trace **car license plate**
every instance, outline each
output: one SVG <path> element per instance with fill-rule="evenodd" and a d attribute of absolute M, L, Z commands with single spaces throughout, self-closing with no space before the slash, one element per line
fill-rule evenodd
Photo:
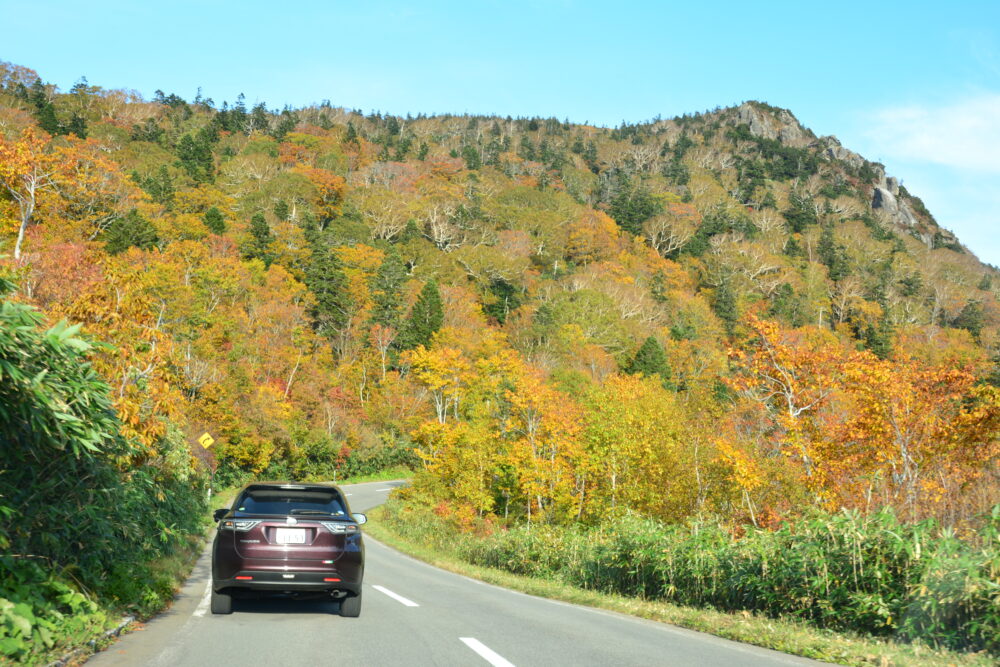
<path fill-rule="evenodd" d="M 279 528 L 276 528 L 275 541 L 279 544 L 305 544 L 305 529 L 301 528 Z"/>

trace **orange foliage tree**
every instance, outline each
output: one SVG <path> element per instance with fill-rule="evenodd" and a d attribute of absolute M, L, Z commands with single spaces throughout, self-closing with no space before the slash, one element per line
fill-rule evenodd
<path fill-rule="evenodd" d="M 70 164 L 62 153 L 51 146 L 49 136 L 31 125 L 23 130 L 19 139 L 13 142 L 0 135 L 0 184 L 18 204 L 19 216 L 14 252 L 15 261 L 21 259 L 23 242 L 27 229 L 34 221 L 36 210 L 48 200 L 58 197 L 56 187 L 60 176 L 69 170 Z"/>
<path fill-rule="evenodd" d="M 752 491 L 778 512 L 790 509 L 784 501 L 795 494 L 789 490 L 801 485 L 818 502 L 831 508 L 893 506 L 913 517 L 937 516 L 956 503 L 962 489 L 995 468 L 998 451 L 997 426 L 998 394 L 992 387 L 981 385 L 972 366 L 929 362 L 905 355 L 883 360 L 866 351 L 848 351 L 828 333 L 807 328 L 793 332 L 751 315 L 744 322 L 754 336 L 730 354 L 736 372 L 729 385 L 762 410 L 755 424 L 748 420 L 722 438 L 720 450 L 731 469 L 734 482 L 745 493 Z M 798 465 L 780 470 L 768 456 L 767 449 Z M 783 478 L 784 492 L 767 494 L 765 490 Z"/>
<path fill-rule="evenodd" d="M 806 478 L 814 477 L 817 457 L 810 434 L 816 413 L 825 406 L 839 383 L 838 373 L 843 362 L 843 353 L 837 342 L 832 340 L 824 333 L 816 330 L 786 331 L 777 324 L 749 314 L 744 323 L 753 334 L 743 347 L 730 349 L 730 360 L 736 372 L 730 382 L 730 386 L 765 407 L 773 418 L 775 450 L 800 461 Z"/>
<path fill-rule="evenodd" d="M 307 178 L 314 188 L 313 203 L 323 223 L 337 216 L 340 212 L 347 184 L 343 178 L 325 169 L 306 166 L 297 166 L 294 170 Z"/>
<path fill-rule="evenodd" d="M 976 375 L 968 368 L 931 364 L 907 357 L 883 361 L 866 354 L 855 359 L 846 367 L 847 390 L 853 400 L 852 413 L 831 433 L 829 449 L 840 452 L 840 471 L 848 472 L 845 488 L 878 498 L 882 504 L 902 507 L 914 520 L 925 514 L 937 514 L 935 507 L 946 501 L 954 502 L 953 493 L 983 473 L 986 467 L 996 462 L 999 452 L 997 434 L 998 395 L 994 388 L 979 386 Z"/>
<path fill-rule="evenodd" d="M 14 251 L 15 260 L 21 260 L 24 240 L 29 227 L 37 223 L 39 214 L 44 212 L 49 218 L 60 223 L 53 233 L 64 240 L 93 240 L 114 221 L 145 200 L 145 196 L 121 172 L 116 165 L 101 154 L 100 146 L 93 140 L 82 141 L 73 137 L 57 144 L 44 133 L 29 125 L 15 142 L 0 137 L 0 184 L 17 203 L 19 216 Z"/>

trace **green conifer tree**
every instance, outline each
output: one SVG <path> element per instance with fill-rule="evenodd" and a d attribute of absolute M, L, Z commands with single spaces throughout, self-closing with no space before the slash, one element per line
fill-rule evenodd
<path fill-rule="evenodd" d="M 28 99 L 37 109 L 42 107 L 48 100 L 46 88 L 40 78 L 36 78 L 31 85 Z"/>
<path fill-rule="evenodd" d="M 147 178 L 138 180 L 140 187 L 147 192 L 154 201 L 165 206 L 168 210 L 172 207 L 175 191 L 172 179 L 166 165 L 161 165 L 157 172 Z"/>
<path fill-rule="evenodd" d="M 893 330 L 888 318 L 883 318 L 877 326 L 869 325 L 866 327 L 863 338 L 864 346 L 876 356 L 881 359 L 885 359 L 892 353 L 892 342 Z"/>
<path fill-rule="evenodd" d="M 347 287 L 348 283 L 338 256 L 316 238 L 311 245 L 311 256 L 305 272 L 305 283 L 315 297 L 315 301 L 310 307 L 308 312 L 314 328 L 318 334 L 333 341 L 347 325 L 350 319 L 351 301 Z"/>
<path fill-rule="evenodd" d="M 390 248 L 372 281 L 372 296 L 374 303 L 371 318 L 372 323 L 398 329 L 400 318 L 401 296 L 401 289 L 406 279 L 406 269 L 399 255 L 394 248 Z"/>
<path fill-rule="evenodd" d="M 420 345 L 426 346 L 430 344 L 433 334 L 439 330 L 443 322 L 443 306 L 437 284 L 434 280 L 430 280 L 424 286 L 397 341 L 400 349 L 413 349 Z"/>
<path fill-rule="evenodd" d="M 724 281 L 715 291 L 712 307 L 717 316 L 723 321 L 726 330 L 729 335 L 733 334 L 739 316 L 736 297 L 728 281 Z"/>
<path fill-rule="evenodd" d="M 111 254 L 118 254 L 133 246 L 143 249 L 149 249 L 156 245 L 158 239 L 155 229 L 151 223 L 139 214 L 137 210 L 133 209 L 123 217 L 115 219 L 104 232 L 103 237 L 106 251 Z"/>
<path fill-rule="evenodd" d="M 230 122 L 235 130 L 241 132 L 246 132 L 249 116 L 246 109 L 245 98 L 244 94 L 240 93 L 230 113 Z"/>
<path fill-rule="evenodd" d="M 211 150 L 210 136 L 200 132 L 197 138 L 189 134 L 184 135 L 177 144 L 178 166 L 184 169 L 195 182 L 211 182 L 214 177 L 214 163 Z"/>
<path fill-rule="evenodd" d="M 521 306 L 523 294 L 521 289 L 516 285 L 502 278 L 494 278 L 487 289 L 493 298 L 488 297 L 483 307 L 483 312 L 490 317 L 494 318 L 501 326 L 505 323 L 510 313 Z"/>
<path fill-rule="evenodd" d="M 402 232 L 393 239 L 394 243 L 404 244 L 421 237 L 421 231 L 414 219 L 409 218 Z"/>
<path fill-rule="evenodd" d="M 593 141 L 589 141 L 583 155 L 583 157 L 589 169 L 595 174 L 599 172 L 600 168 L 598 160 L 598 154 L 596 145 Z"/>
<path fill-rule="evenodd" d="M 649 190 L 642 185 L 633 185 L 627 178 L 623 178 L 618 192 L 610 202 L 609 213 L 622 229 L 632 234 L 638 235 L 642 234 L 642 226 L 645 221 L 662 211 L 663 205 Z"/>
<path fill-rule="evenodd" d="M 807 196 L 797 193 L 792 193 L 789 199 L 789 208 L 782 212 L 783 217 L 785 218 L 791 231 L 795 233 L 802 233 L 809 225 L 817 223 L 817 217 L 814 205 L 812 199 Z"/>
<path fill-rule="evenodd" d="M 55 113 L 54 106 L 50 103 L 46 103 L 38 109 L 35 115 L 38 125 L 46 132 L 54 136 L 61 134 L 61 127 Z"/>
<path fill-rule="evenodd" d="M 258 213 L 253 216 L 250 223 L 250 239 L 244 244 L 243 253 L 245 259 L 260 259 L 268 268 L 275 258 L 270 247 L 274 240 L 269 226 L 263 214 Z"/>
<path fill-rule="evenodd" d="M 822 263 L 827 266 L 830 279 L 834 281 L 839 281 L 848 275 L 849 271 L 844 247 L 836 243 L 832 225 L 825 225 L 817 245 L 817 252 Z"/>
<path fill-rule="evenodd" d="M 55 112 L 55 109 L 48 97 L 47 89 L 40 79 L 36 78 L 31 87 L 29 99 L 35 108 L 35 117 L 38 124 L 44 131 L 51 135 L 55 136 L 61 134 L 62 129 Z"/>
<path fill-rule="evenodd" d="M 482 161 L 480 153 L 474 146 L 466 145 L 462 150 L 461 155 L 466 164 L 466 168 L 470 170 L 476 170 L 480 169 L 482 165 Z"/>
<path fill-rule="evenodd" d="M 350 144 L 359 145 L 358 134 L 354 125 L 352 121 L 349 121 L 347 127 L 343 144 Z"/>
<path fill-rule="evenodd" d="M 665 164 L 662 169 L 662 173 L 672 185 L 687 185 L 690 179 L 690 173 L 688 168 L 680 159 L 674 158 Z"/>
<path fill-rule="evenodd" d="M 969 331 L 975 341 L 979 343 L 982 331 L 986 324 L 986 316 L 981 301 L 970 301 L 965 305 L 952 322 L 952 326 Z"/>
<path fill-rule="evenodd" d="M 804 252 L 800 244 L 795 236 L 789 236 L 784 248 L 784 254 L 790 257 L 800 257 L 804 256 Z"/>
<path fill-rule="evenodd" d="M 213 234 L 223 234 L 226 230 L 226 224 L 223 215 L 219 209 L 213 206 L 204 213 L 203 220 L 205 225 Z"/>
<path fill-rule="evenodd" d="M 650 336 L 645 341 L 625 368 L 625 372 L 631 374 L 640 374 L 650 377 L 657 374 L 665 387 L 670 387 L 671 371 L 664 350 L 656 338 Z"/>
<path fill-rule="evenodd" d="M 273 213 L 278 220 L 285 221 L 289 219 L 290 213 L 290 208 L 287 202 L 283 199 L 279 199 L 274 206 Z"/>
<path fill-rule="evenodd" d="M 298 123 L 298 118 L 290 109 L 286 108 L 282 112 L 276 125 L 272 133 L 273 137 L 280 142 L 284 140 L 288 133 L 294 130 Z"/>
<path fill-rule="evenodd" d="M 268 130 L 270 121 L 265 104 L 260 102 L 253 107 L 249 117 L 249 124 L 255 131 L 265 132 Z"/>
<path fill-rule="evenodd" d="M 66 127 L 66 133 L 75 135 L 81 139 L 86 139 L 88 134 L 86 121 L 83 117 L 76 113 L 74 113 Z"/>

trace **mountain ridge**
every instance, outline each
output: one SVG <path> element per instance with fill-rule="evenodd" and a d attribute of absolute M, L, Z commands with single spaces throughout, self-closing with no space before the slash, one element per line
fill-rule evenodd
<path fill-rule="evenodd" d="M 575 125 L 558 119 L 364 114 L 327 105 L 277 111 L 158 93 L 153 100 L 80 82 L 65 94 L 45 84 L 30 70 L 0 65 L 1 240 L 19 256 L 0 260 L 0 275 L 20 285 L 17 297 L 36 306 L 53 322 L 66 317 L 116 348 L 94 352 L 95 367 L 118 388 L 115 404 L 127 436 L 142 443 L 149 461 L 208 430 L 217 438 L 215 451 L 191 450 L 234 483 L 249 477 L 328 478 L 402 462 L 436 471 L 443 498 L 467 484 L 477 512 L 494 512 L 502 495 L 520 498 L 520 511 L 557 513 L 618 488 L 591 465 L 609 455 L 634 457 L 636 504 L 669 521 L 704 511 L 765 524 L 814 503 L 856 508 L 863 479 L 912 516 L 971 516 L 994 483 L 995 469 L 963 458 L 996 445 L 987 430 L 969 427 L 991 417 L 990 388 L 1000 384 L 1000 281 L 879 164 L 803 127 L 791 112 L 759 102 L 612 128 Z M 887 396 L 919 402 L 936 425 L 913 426 L 925 469 L 938 470 L 947 487 L 918 487 L 898 452 L 878 450 L 862 406 Z M 637 419 L 656 421 L 659 464 L 641 451 L 610 453 L 593 415 L 632 398 L 642 406 Z M 767 344 L 781 349 L 813 398 L 792 420 L 762 383 L 768 374 L 758 356 Z M 544 464 L 517 434 L 536 428 L 516 421 L 536 413 L 562 454 Z M 560 493 L 534 501 L 528 491 L 542 468 Z M 50 174 L 31 193 L 21 186 L 39 164 Z M 944 396 L 964 398 L 935 405 L 932 382 L 952 383 Z M 647 481 L 677 484 L 677 494 L 664 501 Z"/>

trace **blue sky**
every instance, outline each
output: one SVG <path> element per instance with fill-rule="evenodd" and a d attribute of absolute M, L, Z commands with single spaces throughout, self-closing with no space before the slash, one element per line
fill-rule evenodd
<path fill-rule="evenodd" d="M 791 2 L 597 2 L 578 0 L 419 2 L 304 0 L 296 2 L 136 2 L 0 0 L 0 15 L 4 25 L 0 59 L 28 66 L 65 90 L 82 76 L 103 87 L 136 89 L 148 97 L 158 88 L 191 99 L 199 86 L 218 103 L 244 92 L 249 102 L 297 106 L 328 99 L 335 105 L 397 113 L 461 112 L 551 116 L 606 125 L 708 109 L 756 98 L 789 109 L 818 134 L 835 134 L 850 148 L 881 162 L 925 202 L 943 226 L 951 229 L 986 262 L 1000 263 L 1000 2 Z"/>

